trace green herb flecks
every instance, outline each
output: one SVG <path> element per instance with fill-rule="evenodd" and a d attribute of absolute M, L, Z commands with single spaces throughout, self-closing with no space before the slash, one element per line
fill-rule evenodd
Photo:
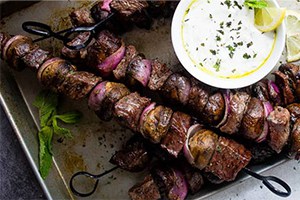
<path fill-rule="evenodd" d="M 58 95 L 50 91 L 43 91 L 39 93 L 34 102 L 33 105 L 39 109 L 40 125 L 40 130 L 38 134 L 39 142 L 39 170 L 42 178 L 45 179 L 49 173 L 52 165 L 52 143 L 53 133 L 57 134 L 64 137 L 72 137 L 70 129 L 63 128 L 58 125 L 58 120 L 65 123 L 69 124 L 73 124 L 78 122 L 82 115 L 80 112 L 76 111 L 69 112 L 61 115 L 57 114 L 58 99 Z"/>
<path fill-rule="evenodd" d="M 248 6 L 250 8 L 260 8 L 258 9 L 264 8 L 268 6 L 267 2 L 266 2 L 263 0 L 245 0 L 244 5 Z"/>
<path fill-rule="evenodd" d="M 221 59 L 217 59 L 216 63 L 214 64 L 213 68 L 215 68 L 216 72 L 219 72 L 220 71 L 220 67 Z"/>

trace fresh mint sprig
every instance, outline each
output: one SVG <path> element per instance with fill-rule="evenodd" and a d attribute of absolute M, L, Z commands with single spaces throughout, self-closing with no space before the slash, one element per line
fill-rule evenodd
<path fill-rule="evenodd" d="M 263 0 L 245 0 L 244 4 L 249 7 L 252 8 L 260 8 L 258 9 L 264 8 L 268 6 L 267 2 L 266 2 Z"/>
<path fill-rule="evenodd" d="M 43 90 L 45 91 L 40 92 L 34 101 L 33 105 L 39 109 L 40 125 L 40 130 L 38 134 L 39 142 L 39 170 L 42 178 L 45 179 L 49 173 L 52 165 L 52 143 L 53 133 L 57 134 L 64 137 L 72 137 L 70 130 L 59 126 L 58 124 L 58 120 L 64 123 L 71 124 L 77 123 L 81 119 L 82 115 L 79 111 L 72 111 L 67 113 L 61 114 L 57 114 L 58 99 L 58 95 L 55 93 L 47 90 Z"/>

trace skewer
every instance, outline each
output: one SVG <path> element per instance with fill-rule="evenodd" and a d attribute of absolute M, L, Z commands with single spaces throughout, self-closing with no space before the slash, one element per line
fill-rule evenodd
<path fill-rule="evenodd" d="M 120 168 L 119 166 L 116 166 L 102 173 L 96 175 L 90 173 L 86 171 L 81 171 L 74 174 L 73 175 L 70 180 L 69 185 L 71 190 L 76 196 L 83 197 L 87 197 L 91 195 L 95 192 L 99 182 L 100 178 Z M 288 184 L 279 178 L 278 177 L 270 176 L 265 176 L 258 174 L 250 169 L 248 168 L 243 168 L 242 171 L 247 174 L 259 180 L 261 180 L 264 185 L 272 192 L 278 196 L 282 197 L 286 197 L 290 196 L 291 192 L 291 189 Z M 92 190 L 91 191 L 86 193 L 80 192 L 75 188 L 74 183 L 74 179 L 80 176 L 84 176 L 91 179 L 95 180 L 95 182 Z M 272 185 L 271 181 L 276 183 L 283 187 L 286 190 L 284 191 L 276 188 L 276 186 Z"/>

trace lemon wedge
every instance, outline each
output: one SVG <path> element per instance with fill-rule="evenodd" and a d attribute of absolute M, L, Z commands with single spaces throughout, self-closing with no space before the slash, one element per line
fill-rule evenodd
<path fill-rule="evenodd" d="M 286 13 L 286 25 L 287 29 L 286 36 L 287 56 L 287 61 L 290 62 L 296 61 L 300 59 L 300 13 L 293 11 L 288 10 Z"/>
<path fill-rule="evenodd" d="M 267 32 L 275 30 L 282 22 L 284 19 L 286 13 L 286 9 L 284 8 L 266 7 L 265 8 L 257 9 L 255 9 L 255 25 L 257 28 L 259 30 L 263 32 Z"/>

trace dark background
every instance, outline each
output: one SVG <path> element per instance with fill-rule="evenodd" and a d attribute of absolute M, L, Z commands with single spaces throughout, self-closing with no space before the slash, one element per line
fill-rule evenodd
<path fill-rule="evenodd" d="M 13 130 L 3 110 L 2 105 L 0 108 L 0 199 L 3 200 L 26 199 L 46 199 L 34 173 L 21 147 L 16 135 Z"/>

